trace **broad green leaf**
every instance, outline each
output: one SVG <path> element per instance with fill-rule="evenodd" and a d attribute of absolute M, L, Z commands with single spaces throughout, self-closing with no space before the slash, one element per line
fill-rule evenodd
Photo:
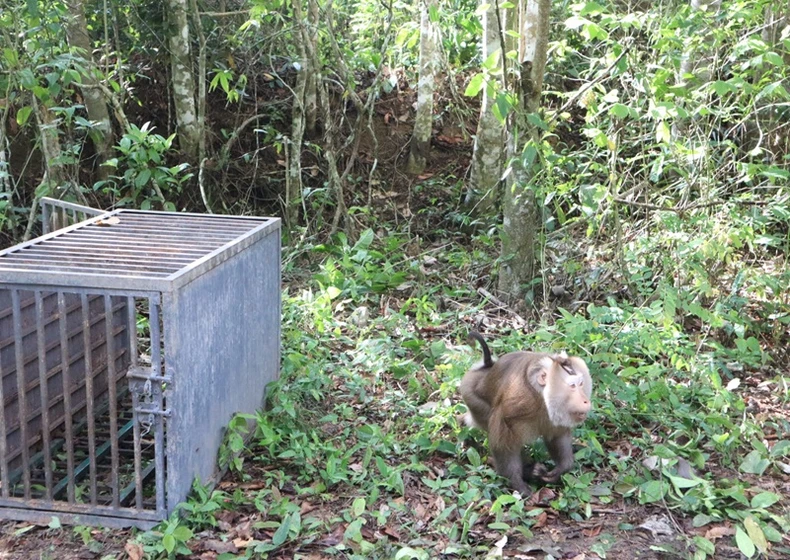
<path fill-rule="evenodd" d="M 467 457 L 470 463 L 475 467 L 481 466 L 481 458 L 478 452 L 474 447 L 470 447 L 467 451 Z"/>
<path fill-rule="evenodd" d="M 361 532 L 361 528 L 364 523 L 364 518 L 358 518 L 350 523 L 347 527 L 344 533 L 344 538 L 351 540 L 355 542 L 359 542 L 363 540 Z"/>
<path fill-rule="evenodd" d="M 28 106 L 20 108 L 17 114 L 16 118 L 17 122 L 20 126 L 24 126 L 28 120 L 32 112 L 32 107 Z"/>
<path fill-rule="evenodd" d="M 722 96 L 728 93 L 737 91 L 737 88 L 732 84 L 728 82 L 717 80 L 711 86 L 713 90 L 717 95 Z"/>
<path fill-rule="evenodd" d="M 692 521 L 693 527 L 698 528 L 708 524 L 715 519 L 708 515 L 699 513 L 695 516 Z"/>
<path fill-rule="evenodd" d="M 352 512 L 355 517 L 359 517 L 364 513 L 366 506 L 366 502 L 365 498 L 359 497 L 354 500 L 352 507 Z"/>
<path fill-rule="evenodd" d="M 651 503 L 663 499 L 666 491 L 666 486 L 661 480 L 651 480 L 640 485 L 640 499 L 641 503 Z"/>
<path fill-rule="evenodd" d="M 162 544 L 168 554 L 171 554 L 174 550 L 177 543 L 176 540 L 172 534 L 165 534 L 162 540 Z"/>
<path fill-rule="evenodd" d="M 715 554 L 715 545 L 709 540 L 701 536 L 695 536 L 693 540 L 697 547 L 706 553 L 707 555 L 711 555 Z"/>
<path fill-rule="evenodd" d="M 397 552 L 395 556 L 395 560 L 426 560 L 429 558 L 429 554 L 425 551 L 421 549 L 416 549 L 409 547 L 404 547 Z"/>
<path fill-rule="evenodd" d="M 511 505 L 517 501 L 515 497 L 511 494 L 502 494 L 495 500 L 491 507 L 491 513 L 495 513 L 500 510 L 503 506 L 507 505 Z"/>
<path fill-rule="evenodd" d="M 481 73 L 479 73 L 473 76 L 464 93 L 465 96 L 472 97 L 476 97 L 481 90 L 484 84 L 484 75 Z"/>
<path fill-rule="evenodd" d="M 141 171 L 135 178 L 134 183 L 137 188 L 141 188 L 147 184 L 151 177 L 152 173 L 151 169 L 146 168 Z"/>
<path fill-rule="evenodd" d="M 747 558 L 751 558 L 755 554 L 756 550 L 755 546 L 748 534 L 738 525 L 736 528 L 736 533 L 735 537 L 736 543 L 739 549 Z"/>
<path fill-rule="evenodd" d="M 489 71 L 493 71 L 499 67 L 499 61 L 501 52 L 500 50 L 496 50 L 490 54 L 482 64 L 481 66 Z"/>
<path fill-rule="evenodd" d="M 739 467 L 742 472 L 759 475 L 762 475 L 770 464 L 768 459 L 762 458 L 761 453 L 755 450 L 750 452 L 743 460 Z"/>
<path fill-rule="evenodd" d="M 185 542 L 192 538 L 193 534 L 192 530 L 185 526 L 180 525 L 173 530 L 173 535 L 178 541 Z"/>
<path fill-rule="evenodd" d="M 279 547 L 287 540 L 290 528 L 291 522 L 291 515 L 287 514 L 283 519 L 279 527 L 272 537 L 272 544 Z"/>
<path fill-rule="evenodd" d="M 656 128 L 656 141 L 660 143 L 667 143 L 670 141 L 671 137 L 670 127 L 668 125 L 665 121 L 660 121 Z"/>
<path fill-rule="evenodd" d="M 768 546 L 764 533 L 753 517 L 749 516 L 744 521 L 744 526 L 752 542 L 756 547 L 759 552 L 764 554 L 767 550 Z"/>
<path fill-rule="evenodd" d="M 624 104 L 620 103 L 616 103 L 609 108 L 609 114 L 619 118 L 624 118 L 630 115 L 629 107 Z"/>
<path fill-rule="evenodd" d="M 782 457 L 790 454 L 790 441 L 786 440 L 781 440 L 774 444 L 770 452 L 772 457 Z"/>
<path fill-rule="evenodd" d="M 330 286 L 326 288 L 326 292 L 330 299 L 331 300 L 332 300 L 338 297 L 342 292 L 340 289 L 335 286 Z"/>

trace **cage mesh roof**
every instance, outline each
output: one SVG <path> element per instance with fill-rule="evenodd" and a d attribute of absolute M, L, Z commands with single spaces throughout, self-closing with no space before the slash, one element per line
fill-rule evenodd
<path fill-rule="evenodd" d="M 29 283 L 68 286 L 153 290 L 167 290 L 187 282 L 243 249 L 279 226 L 279 219 L 269 218 L 119 210 L 101 215 L 0 252 L 0 283 Z"/>

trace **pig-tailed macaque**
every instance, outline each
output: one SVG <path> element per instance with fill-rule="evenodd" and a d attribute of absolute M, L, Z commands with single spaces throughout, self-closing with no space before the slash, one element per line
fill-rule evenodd
<path fill-rule="evenodd" d="M 483 337 L 478 332 L 470 332 L 470 338 L 480 342 L 483 352 L 483 362 L 466 373 L 461 381 L 460 392 L 468 409 L 465 419 L 467 424 L 487 431 L 490 450 L 497 472 L 510 481 L 512 487 L 526 496 L 531 492 L 524 479 L 533 479 L 545 482 L 555 482 L 574 465 L 571 429 L 583 423 L 591 409 L 591 397 L 592 382 L 587 366 L 582 359 L 561 354 L 534 353 L 525 351 L 508 353 L 494 361 Z M 532 464 L 526 457 L 524 446 L 535 442 L 542 436 L 555 466 L 550 470 L 540 463 Z"/>

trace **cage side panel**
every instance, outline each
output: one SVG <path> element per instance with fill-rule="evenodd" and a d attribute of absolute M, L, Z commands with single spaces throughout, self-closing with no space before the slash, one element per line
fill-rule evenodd
<path fill-rule="evenodd" d="M 217 452 L 229 420 L 237 413 L 253 413 L 262 406 L 266 384 L 279 376 L 280 328 L 280 248 L 279 229 L 268 236 L 177 291 L 166 295 L 164 300 L 165 360 L 168 374 L 173 380 L 168 406 L 171 414 L 168 427 L 167 456 L 168 511 L 185 498 L 196 476 L 207 484 L 216 472 Z"/>

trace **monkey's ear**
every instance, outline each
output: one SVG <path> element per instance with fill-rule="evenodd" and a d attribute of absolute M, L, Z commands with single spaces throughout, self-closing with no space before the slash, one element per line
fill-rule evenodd
<path fill-rule="evenodd" d="M 544 386 L 546 385 L 547 379 L 547 372 L 546 368 L 541 368 L 537 376 L 537 381 L 539 385 Z"/>

